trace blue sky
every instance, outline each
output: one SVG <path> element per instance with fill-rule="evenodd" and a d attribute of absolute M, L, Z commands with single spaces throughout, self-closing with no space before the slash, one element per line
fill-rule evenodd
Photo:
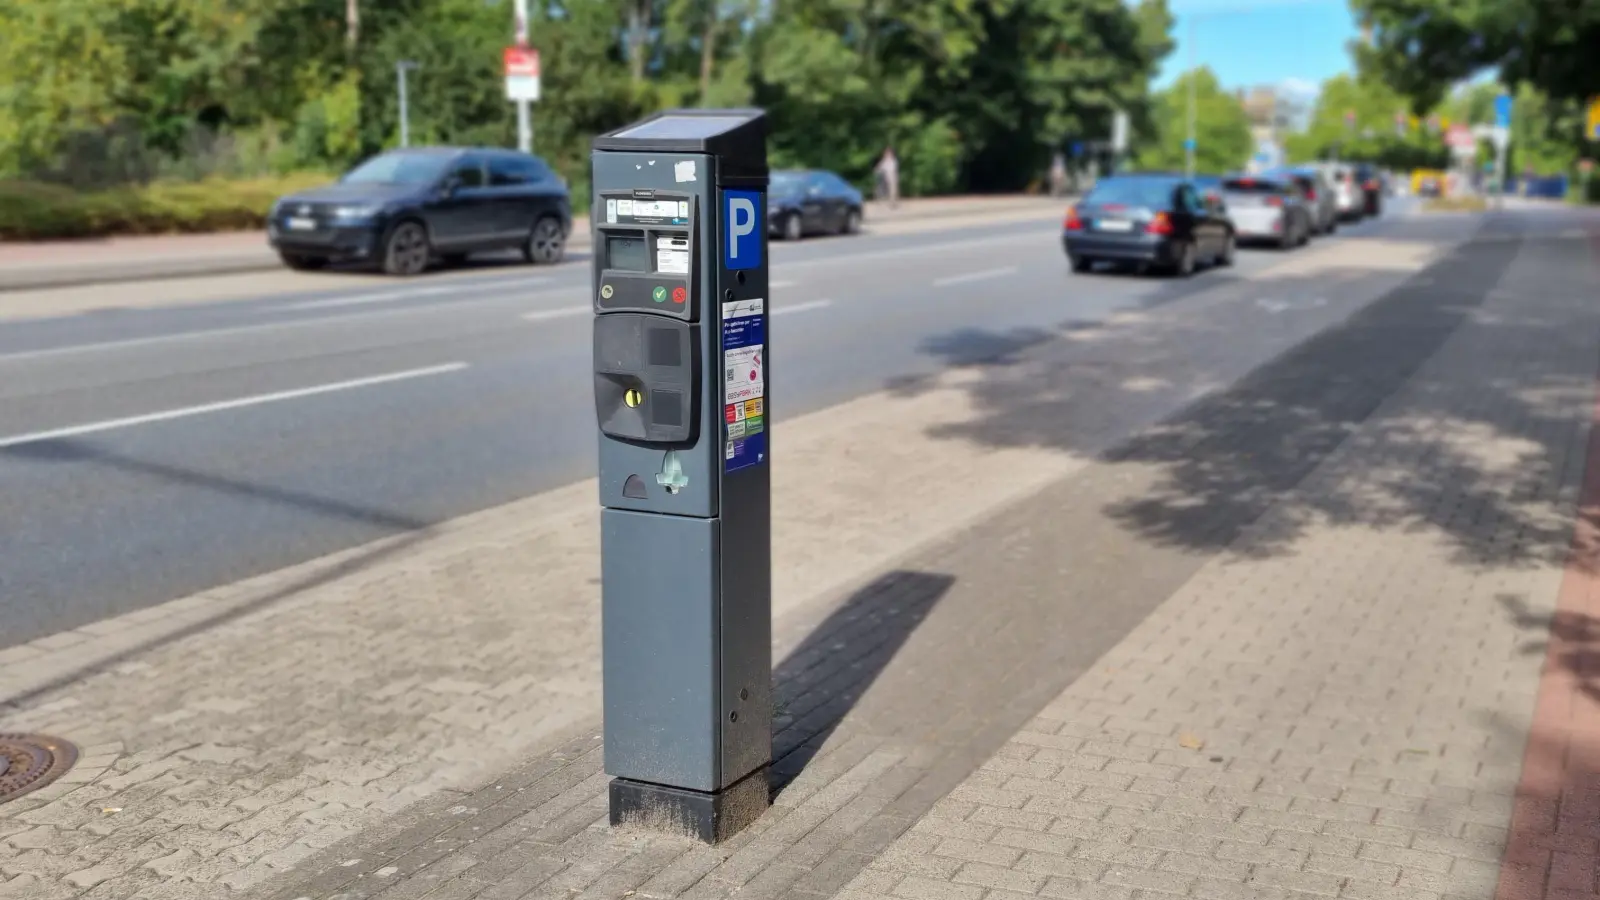
<path fill-rule="evenodd" d="M 1353 68 L 1346 44 L 1359 33 L 1346 0 L 1168 0 L 1176 21 L 1174 35 L 1177 45 L 1157 79 L 1157 87 L 1167 85 L 1188 66 L 1189 26 L 1193 22 L 1195 64 L 1209 66 L 1227 88 L 1246 87 L 1261 84 L 1285 84 L 1309 95 L 1326 78 Z"/>

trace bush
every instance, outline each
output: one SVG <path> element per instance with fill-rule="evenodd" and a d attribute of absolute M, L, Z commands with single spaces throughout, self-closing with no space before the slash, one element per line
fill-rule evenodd
<path fill-rule="evenodd" d="M 333 180 L 331 175 L 305 172 L 277 178 L 239 179 L 212 178 L 196 182 L 164 182 L 85 192 L 55 185 L 20 181 L 0 182 L 0 240 L 36 240 L 117 235 L 238 230 L 261 228 L 272 204 L 279 196 Z"/>
<path fill-rule="evenodd" d="M 1600 174 L 1591 173 L 1586 180 L 1580 175 L 1572 177 L 1568 198 L 1572 203 L 1587 204 L 1600 204 Z"/>

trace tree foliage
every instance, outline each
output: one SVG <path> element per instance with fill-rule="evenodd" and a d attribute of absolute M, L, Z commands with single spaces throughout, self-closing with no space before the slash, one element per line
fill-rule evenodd
<path fill-rule="evenodd" d="M 1453 84 L 1494 66 L 1505 84 L 1528 84 L 1557 101 L 1583 99 L 1600 89 L 1600 4 L 1573 0 L 1351 0 L 1355 12 L 1372 27 L 1372 46 L 1357 48 L 1361 64 L 1409 97 L 1417 110 L 1430 108 L 1443 99 Z"/>
<path fill-rule="evenodd" d="M 1184 142 L 1188 133 L 1188 101 L 1191 80 L 1194 88 L 1195 126 L 1195 168 L 1197 172 L 1219 174 L 1235 171 L 1245 166 L 1254 146 L 1248 115 L 1238 97 L 1222 88 L 1215 75 L 1209 68 L 1203 68 L 1183 74 L 1154 98 L 1154 135 L 1137 155 L 1137 164 L 1142 168 L 1183 171 L 1186 161 Z"/>
<path fill-rule="evenodd" d="M 1166 0 L 848 0 L 533 0 L 528 39 L 541 53 L 543 98 L 534 108 L 535 148 L 571 179 L 583 177 L 591 136 L 668 105 L 758 105 L 770 111 L 774 164 L 829 167 L 863 181 L 886 144 L 898 148 L 905 192 L 1017 188 L 1034 179 L 1063 139 L 1107 136 L 1114 110 L 1127 110 L 1142 129 L 1153 119 L 1147 84 L 1171 46 Z M 396 143 L 399 131 L 395 63 L 418 62 L 408 77 L 412 142 L 512 145 L 515 138 L 515 108 L 505 100 L 499 53 L 512 36 L 509 0 L 0 0 L 0 178 L 21 176 L 92 185 L 170 176 L 245 175 L 344 166 Z"/>
<path fill-rule="evenodd" d="M 1449 158 L 1441 135 L 1430 129 L 1426 119 L 1414 116 L 1408 99 L 1377 78 L 1341 74 L 1324 81 L 1305 128 L 1287 139 L 1286 146 L 1290 160 L 1297 162 L 1334 158 L 1375 163 L 1390 168 L 1402 169 L 1443 167 Z"/>

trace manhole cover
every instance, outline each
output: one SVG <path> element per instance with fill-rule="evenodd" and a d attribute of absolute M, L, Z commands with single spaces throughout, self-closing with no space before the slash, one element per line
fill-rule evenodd
<path fill-rule="evenodd" d="M 44 735 L 0 733 L 0 804 L 51 783 L 67 772 L 77 760 L 77 749 L 67 741 Z"/>

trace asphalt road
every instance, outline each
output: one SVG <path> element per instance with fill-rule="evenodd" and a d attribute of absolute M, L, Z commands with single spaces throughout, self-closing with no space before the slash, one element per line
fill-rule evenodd
<path fill-rule="evenodd" d="M 592 475 L 594 466 L 587 260 L 548 269 L 506 268 L 384 285 L 0 325 L 0 648 L 526 496 Z M 1242 250 L 1234 269 L 1203 272 L 1187 282 L 1109 274 L 1070 275 L 1051 222 L 1012 223 L 965 230 L 953 220 L 948 229 L 902 235 L 828 239 L 773 246 L 772 409 L 779 421 L 877 390 L 894 380 L 1007 352 L 1011 343 L 995 334 L 1026 334 L 1176 299 L 1227 278 L 1247 278 L 1284 257 L 1275 250 Z M 1379 220 L 1346 229 L 1345 234 L 1382 230 Z"/>

